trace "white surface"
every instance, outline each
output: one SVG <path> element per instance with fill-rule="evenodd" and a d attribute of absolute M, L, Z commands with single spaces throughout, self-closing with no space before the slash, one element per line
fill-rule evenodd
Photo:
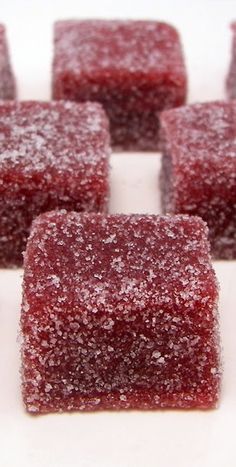
<path fill-rule="evenodd" d="M 17 339 L 21 293 L 21 271 L 0 271 L 0 467 L 145 467 L 224 467 L 236 467 L 235 436 L 236 400 L 236 293 L 235 288 L 236 262 L 216 262 L 215 266 L 221 287 L 221 298 L 220 307 L 222 340 L 224 351 L 224 375 L 221 405 L 218 410 L 210 412 L 191 412 L 171 411 L 51 415 L 34 418 L 26 415 L 22 406 L 19 385 L 19 345 Z M 224 78 L 228 67 L 230 42 L 229 22 L 236 17 L 236 1 L 219 0 L 189 1 L 125 0 L 47 1 L 10 1 L 1 3 L 1 18 L 8 26 L 13 61 L 19 84 L 19 98 L 45 99 L 49 97 L 51 48 L 51 24 L 54 19 L 66 17 L 134 17 L 163 19 L 176 25 L 181 33 L 186 54 L 190 80 L 189 101 L 209 100 L 223 97 Z M 159 203 L 157 185 L 160 155 L 146 155 L 113 155 L 111 180 L 112 188 L 111 211 L 116 212 L 159 212 Z"/>

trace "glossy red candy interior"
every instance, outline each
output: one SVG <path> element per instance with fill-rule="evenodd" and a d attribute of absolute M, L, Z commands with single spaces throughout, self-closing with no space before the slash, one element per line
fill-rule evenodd
<path fill-rule="evenodd" d="M 91 20 L 87 21 L 61 21 L 56 23 L 54 41 L 55 49 L 54 53 L 52 93 L 54 99 L 66 99 L 78 101 L 92 100 L 102 103 L 110 119 L 111 136 L 113 145 L 116 149 L 131 150 L 156 150 L 159 144 L 159 112 L 164 109 L 180 105 L 185 102 L 186 90 L 186 74 L 179 36 L 176 30 L 170 25 L 154 21 L 116 21 Z"/>
<path fill-rule="evenodd" d="M 206 226 L 200 219 L 186 216 L 166 217 L 138 215 L 112 215 L 67 213 L 63 211 L 44 214 L 34 221 L 25 257 L 25 264 L 21 324 L 23 341 L 22 350 L 22 385 L 24 404 L 30 413 L 42 413 L 59 411 L 138 408 L 149 409 L 170 407 L 183 408 L 213 408 L 218 402 L 220 376 L 217 310 L 218 294 L 216 279 L 210 261 Z"/>
<path fill-rule="evenodd" d="M 106 211 L 108 199 L 109 141 L 108 122 L 104 112 L 99 104 L 92 103 L 78 104 L 70 102 L 8 102 L 0 104 L 0 259 L 0 266 L 22 265 L 22 252 L 25 248 L 32 220 L 40 213 L 54 209 L 61 208 L 78 211 Z"/>

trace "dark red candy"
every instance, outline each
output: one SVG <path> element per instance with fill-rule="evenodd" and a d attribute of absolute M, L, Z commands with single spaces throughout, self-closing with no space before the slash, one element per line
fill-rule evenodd
<path fill-rule="evenodd" d="M 6 37 L 6 33 L 4 25 L 0 24 L 0 99 L 14 99 L 16 96 L 15 78 L 14 77 L 11 66 L 10 61 L 8 46 Z"/>
<path fill-rule="evenodd" d="M 215 258 L 230 259 L 236 258 L 236 112 L 236 102 L 211 102 L 213 103 L 196 104 L 164 112 L 161 118 L 163 128 L 164 146 L 163 164 L 161 177 L 163 209 L 164 213 L 197 215 L 203 218 L 207 223 L 209 228 L 209 236 L 212 248 L 212 253 Z"/>
<path fill-rule="evenodd" d="M 22 252 L 25 248 L 32 220 L 40 213 L 59 208 L 77 211 L 106 211 L 108 198 L 108 157 L 110 152 L 109 143 L 108 122 L 104 112 L 99 104 L 91 103 L 81 104 L 61 102 L 8 102 L 0 104 L 0 266 L 22 265 Z"/>
<path fill-rule="evenodd" d="M 56 23 L 54 39 L 55 49 L 54 54 L 52 94 L 54 99 L 66 99 L 78 101 L 92 100 L 102 103 L 110 119 L 110 123 L 112 143 L 115 148 L 127 150 L 156 150 L 159 144 L 159 112 L 167 108 L 181 105 L 185 102 L 186 92 L 186 74 L 180 41 L 177 31 L 170 25 L 154 21 L 121 21 L 88 20 L 84 21 L 61 21 Z"/>
<path fill-rule="evenodd" d="M 152 409 L 169 407 L 188 408 L 214 408 L 218 402 L 220 377 L 217 309 L 218 293 L 215 275 L 210 262 L 206 225 L 201 219 L 187 216 L 166 217 L 138 215 L 112 215 L 68 213 L 59 211 L 43 214 L 34 221 L 25 256 L 21 324 L 23 340 L 22 349 L 22 380 L 23 399 L 27 411 L 34 413 L 80 410 L 119 409 Z"/>
<path fill-rule="evenodd" d="M 231 58 L 229 70 L 227 77 L 226 84 L 226 90 L 229 98 L 231 99 L 235 99 L 236 97 L 236 22 L 232 23 L 231 28 L 233 33 L 233 37 L 231 53 Z"/>

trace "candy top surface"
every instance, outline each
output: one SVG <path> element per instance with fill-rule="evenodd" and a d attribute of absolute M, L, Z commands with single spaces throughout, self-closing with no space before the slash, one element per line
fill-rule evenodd
<path fill-rule="evenodd" d="M 129 215 L 100 215 L 69 213 L 58 211 L 41 215 L 34 221 L 25 259 L 25 280 L 28 284 L 27 297 L 30 301 L 45 304 L 50 308 L 65 303 L 67 308 L 76 312 L 77 304 L 81 313 L 106 311 L 109 326 L 109 313 L 115 310 L 119 312 L 125 306 L 128 312 L 130 306 L 138 310 L 164 305 L 173 311 L 173 307 L 183 304 L 182 313 L 195 309 L 196 303 L 203 307 L 207 304 L 208 308 L 214 307 L 217 290 L 214 273 L 210 262 L 206 223 L 197 217 L 179 216 Z"/>
<path fill-rule="evenodd" d="M 218 101 L 210 103 L 196 104 L 175 109 L 163 112 L 161 116 L 161 123 L 164 131 L 165 147 L 165 153 L 171 155 L 173 167 L 177 166 L 184 169 L 178 172 L 178 177 L 182 176 L 186 178 L 186 172 L 192 180 L 192 191 L 196 185 L 196 194 L 202 195 L 203 193 L 200 188 L 202 180 L 209 190 L 215 190 L 216 185 L 221 187 L 222 193 L 232 193 L 233 188 L 236 197 L 236 102 L 223 102 Z M 225 182 L 227 176 L 227 184 Z"/>
<path fill-rule="evenodd" d="M 54 64 L 56 72 L 61 73 L 70 71 L 76 74 L 87 75 L 96 72 L 96 77 L 100 72 L 103 74 L 115 70 L 120 73 L 125 71 L 131 73 L 137 72 L 144 74 L 151 71 L 160 73 L 176 74 L 175 79 L 181 79 L 185 72 L 178 32 L 170 25 L 154 21 L 122 21 L 86 20 L 82 21 L 74 20 L 67 21 L 60 21 L 55 24 L 55 59 Z"/>
<path fill-rule="evenodd" d="M 102 107 L 96 103 L 86 103 L 80 104 L 69 102 L 25 102 L 1 101 L 0 106 L 0 166 L 2 174 L 9 169 L 26 174 L 45 172 L 45 168 L 55 170 L 59 173 L 72 173 L 82 167 L 87 167 L 87 172 L 97 165 L 98 161 L 105 160 L 110 152 L 109 145 L 108 122 Z"/>

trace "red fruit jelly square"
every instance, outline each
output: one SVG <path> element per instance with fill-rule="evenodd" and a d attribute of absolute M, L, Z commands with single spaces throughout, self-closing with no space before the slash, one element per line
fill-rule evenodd
<path fill-rule="evenodd" d="M 235 99 L 236 97 L 236 22 L 232 23 L 231 28 L 233 33 L 233 37 L 231 53 L 231 60 L 226 82 L 226 88 L 227 94 L 230 99 Z"/>
<path fill-rule="evenodd" d="M 91 20 L 75 21 L 60 21 L 55 24 L 54 39 L 55 50 L 54 55 L 52 93 L 54 99 L 65 99 L 79 101 L 91 100 L 102 103 L 110 119 L 112 145 L 117 149 L 130 150 L 156 150 L 159 144 L 159 112 L 165 109 L 181 105 L 185 102 L 186 94 L 186 74 L 182 50 L 178 33 L 171 25 L 154 21 L 117 21 Z"/>
<path fill-rule="evenodd" d="M 213 256 L 217 259 L 231 259 L 236 258 L 236 124 L 236 102 L 215 102 L 211 103 L 197 104 L 169 111 L 163 113 L 161 120 L 163 129 L 164 151 L 161 178 L 163 212 L 173 214 L 185 214 L 201 216 L 207 223 L 209 228 L 209 238 L 211 243 Z"/>
<path fill-rule="evenodd" d="M 22 265 L 22 252 L 25 248 L 32 220 L 40 213 L 59 208 L 76 211 L 105 211 L 107 207 L 108 195 L 108 157 L 110 152 L 109 143 L 108 121 L 100 105 L 95 103 L 80 103 L 62 102 L 8 102 L 0 104 L 0 266 Z"/>
<path fill-rule="evenodd" d="M 25 256 L 21 325 L 23 338 L 22 349 L 22 381 L 23 398 L 27 411 L 34 413 L 81 410 L 118 409 L 150 409 L 170 407 L 187 408 L 211 408 L 216 406 L 219 396 L 220 375 L 217 312 L 218 293 L 215 275 L 210 262 L 207 228 L 202 219 L 186 216 L 166 217 L 143 215 L 112 215 L 67 213 L 60 211 L 42 214 L 34 221 Z"/>
<path fill-rule="evenodd" d="M 0 24 L 0 99 L 14 99 L 16 96 L 15 78 L 14 77 L 11 66 L 7 41 L 6 35 L 6 31 L 4 25 Z"/>

